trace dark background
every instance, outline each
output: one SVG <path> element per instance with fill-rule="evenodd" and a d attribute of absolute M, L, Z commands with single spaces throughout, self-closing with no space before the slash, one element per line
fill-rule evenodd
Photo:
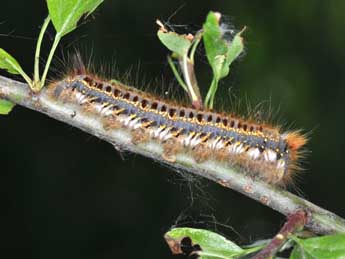
<path fill-rule="evenodd" d="M 26 258 L 173 258 L 162 236 L 173 225 L 202 227 L 216 231 L 241 244 L 272 236 L 285 220 L 283 216 L 239 194 L 208 181 L 180 175 L 148 159 L 131 154 L 125 154 L 125 160 L 108 144 L 69 126 L 27 109 L 16 107 L 10 116 L 0 117 L 0 189 L 2 193 L 0 224 L 1 247 L 0 257 L 17 258 L 24 251 Z M 345 50 L 345 1 L 298 0 L 282 1 L 255 1 L 251 0 L 215 1 L 160 1 L 106 0 L 91 18 L 63 40 L 56 54 L 61 58 L 77 48 L 86 56 L 92 55 L 96 67 L 113 67 L 114 62 L 120 75 L 140 62 L 140 71 L 134 68 L 131 75 L 139 77 L 139 83 L 161 77 L 166 83 L 174 79 L 166 63 L 167 51 L 156 38 L 155 19 L 170 20 L 170 25 L 188 25 L 175 28 L 183 32 L 197 30 L 210 9 L 225 13 L 237 29 L 248 26 L 245 36 L 246 55 L 234 65 L 232 75 L 224 81 L 218 94 L 223 104 L 229 109 L 229 86 L 233 95 L 254 105 L 269 99 L 274 112 L 278 110 L 280 122 L 311 133 L 305 169 L 296 184 L 302 195 L 311 201 L 344 217 L 344 153 Z M 2 0 L 0 12 L 0 46 L 15 56 L 27 73 L 32 74 L 35 42 L 40 26 L 47 14 L 45 1 Z M 211 78 L 204 54 L 200 51 L 198 67 L 199 82 L 206 82 Z M 54 30 L 51 26 L 42 53 L 46 58 Z M 55 62 L 57 70 L 64 71 L 64 66 Z M 208 84 L 203 83 L 204 94 Z M 152 88 L 161 88 L 156 84 L 152 84 Z M 181 6 L 181 10 L 172 15 Z"/>

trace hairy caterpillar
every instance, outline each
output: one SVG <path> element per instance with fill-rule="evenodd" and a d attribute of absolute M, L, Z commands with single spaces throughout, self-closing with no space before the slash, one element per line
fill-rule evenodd
<path fill-rule="evenodd" d="M 131 132 L 133 144 L 147 141 L 151 139 L 161 142 L 164 147 L 163 159 L 173 163 L 176 152 L 191 152 L 197 163 L 210 159 L 216 159 L 264 181 L 272 184 L 285 185 L 290 181 L 293 174 L 298 168 L 298 160 L 301 154 L 301 148 L 306 144 L 306 138 L 297 131 L 283 132 L 277 127 L 244 119 L 232 114 L 218 113 L 205 110 L 198 110 L 167 100 L 162 100 L 155 96 L 117 82 L 104 80 L 88 73 L 83 66 L 64 79 L 51 84 L 48 88 L 50 96 L 64 101 L 77 103 L 84 111 L 97 114 L 103 118 L 105 129 L 124 128 Z"/>

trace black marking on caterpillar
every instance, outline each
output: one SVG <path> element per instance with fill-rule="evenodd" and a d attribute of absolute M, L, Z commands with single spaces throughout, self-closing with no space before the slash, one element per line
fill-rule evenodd
<path fill-rule="evenodd" d="M 90 110 L 111 121 L 118 123 L 123 127 L 140 134 L 144 134 L 148 137 L 166 143 L 171 143 L 181 148 L 167 148 L 171 150 L 186 149 L 194 153 L 198 162 L 209 158 L 218 159 L 229 163 L 233 166 L 243 169 L 247 172 L 268 182 L 283 185 L 290 180 L 292 172 L 296 169 L 301 148 L 306 142 L 305 137 L 297 132 L 286 132 L 281 133 L 279 128 L 264 124 L 244 120 L 232 115 L 198 110 L 181 106 L 177 103 L 161 100 L 154 96 L 116 82 L 108 82 L 87 74 L 73 75 L 51 85 L 52 95 L 56 98 L 65 98 L 82 106 L 88 106 Z M 171 162 L 173 159 L 165 158 Z"/>

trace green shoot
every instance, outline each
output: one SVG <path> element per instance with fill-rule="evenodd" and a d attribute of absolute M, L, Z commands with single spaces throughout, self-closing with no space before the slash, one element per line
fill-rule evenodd
<path fill-rule="evenodd" d="M 102 0 L 47 0 L 49 15 L 45 20 L 43 24 L 37 41 L 34 59 L 34 73 L 33 80 L 25 73 L 17 61 L 8 53 L 4 50 L 0 48 L 0 69 L 3 69 L 12 74 L 20 74 L 34 92 L 39 92 L 45 84 L 46 79 L 50 66 L 52 60 L 57 47 L 63 36 L 73 31 L 77 27 L 77 23 L 84 14 L 89 15 L 104 1 Z M 40 54 L 43 38 L 51 20 L 56 30 L 56 35 L 47 59 L 42 76 L 40 78 Z"/>
<path fill-rule="evenodd" d="M 170 57 L 168 58 L 168 62 L 177 80 L 182 87 L 188 94 L 191 100 L 193 107 L 200 109 L 202 108 L 202 100 L 194 71 L 194 56 L 196 48 L 201 39 L 200 33 L 195 36 L 191 34 L 185 35 L 180 35 L 174 32 L 169 32 L 159 20 L 156 21 L 160 28 L 157 33 L 157 35 L 160 40 L 172 53 Z M 180 77 L 174 64 L 172 58 L 177 59 L 181 68 L 184 80 Z"/>
<path fill-rule="evenodd" d="M 208 60 L 213 72 L 213 78 L 204 102 L 205 107 L 212 109 L 214 105 L 214 100 L 215 96 L 218 86 L 219 80 L 229 75 L 230 70 L 230 66 L 232 63 L 242 52 L 244 48 L 243 41 L 241 35 L 245 29 L 236 34 L 231 43 L 223 38 L 223 32 L 220 23 L 221 14 L 214 12 L 210 12 L 207 17 L 206 21 L 203 26 L 203 39 Z"/>
<path fill-rule="evenodd" d="M 39 90 L 41 87 L 39 68 L 40 56 L 41 45 L 42 43 L 43 37 L 51 19 L 50 19 L 49 15 L 45 20 L 43 24 L 37 41 L 35 54 L 34 67 L 34 77 L 33 84 L 32 88 L 35 89 Z"/>
<path fill-rule="evenodd" d="M 207 17 L 206 21 L 203 26 L 203 30 L 200 31 L 194 36 L 190 34 L 184 35 L 180 35 L 174 32 L 169 32 L 159 20 L 157 22 L 160 28 L 157 34 L 160 40 L 172 53 L 168 60 L 168 62 L 177 80 L 182 87 L 188 94 L 192 102 L 194 108 L 200 109 L 204 108 L 213 109 L 216 92 L 218 88 L 219 81 L 230 73 L 230 65 L 242 52 L 244 48 L 243 41 L 241 35 L 245 28 L 241 32 L 237 33 L 231 42 L 224 39 L 224 33 L 220 24 L 221 13 L 210 12 Z M 194 71 L 194 55 L 202 38 L 206 49 L 206 55 L 213 72 L 213 77 L 204 101 L 202 100 Z M 174 58 L 178 60 L 183 75 L 184 81 L 180 76 L 176 67 L 171 58 Z"/>

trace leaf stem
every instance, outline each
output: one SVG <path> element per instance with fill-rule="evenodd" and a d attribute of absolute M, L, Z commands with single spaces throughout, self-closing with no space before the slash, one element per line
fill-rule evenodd
<path fill-rule="evenodd" d="M 212 81 L 206 96 L 205 99 L 204 104 L 206 108 L 213 109 L 215 94 L 217 90 L 218 84 L 219 81 L 215 78 L 217 77 L 213 77 Z"/>
<path fill-rule="evenodd" d="M 47 62 L 46 62 L 44 71 L 42 75 L 40 86 L 40 87 L 39 91 L 45 84 L 45 82 L 48 71 L 55 52 L 60 40 L 61 40 L 60 34 L 56 34 L 53 44 L 48 57 Z"/>
<path fill-rule="evenodd" d="M 187 56 L 188 55 L 184 55 L 181 60 L 180 58 L 179 60 L 183 75 L 185 80 L 184 80 L 188 88 L 188 93 L 190 97 L 192 104 L 193 107 L 197 109 L 201 109 L 203 108 L 203 104 L 196 78 L 194 70 L 194 65 L 191 61 Z"/>
<path fill-rule="evenodd" d="M 40 86 L 39 80 L 40 81 L 39 69 L 39 65 L 40 53 L 43 37 L 48 26 L 50 21 L 50 17 L 48 16 L 45 20 L 42 26 L 37 42 L 35 54 L 34 65 L 34 79 L 33 81 L 34 85 Z"/>
<path fill-rule="evenodd" d="M 190 94 L 192 101 L 196 100 L 197 98 L 194 92 L 192 85 L 190 76 L 188 70 L 188 58 L 186 54 L 184 57 L 183 55 L 181 62 L 181 66 L 183 73 L 186 85 L 187 85 L 189 94 Z"/>
<path fill-rule="evenodd" d="M 26 74 L 20 66 L 18 66 L 10 60 L 8 59 L 6 59 L 6 62 L 10 64 L 24 79 L 28 84 L 30 86 L 32 86 L 32 81 L 30 77 Z"/>
<path fill-rule="evenodd" d="M 194 58 L 196 49 L 202 38 L 202 31 L 200 31 L 195 35 L 193 43 L 191 48 L 189 57 L 192 64 L 194 65 Z"/>
<path fill-rule="evenodd" d="M 176 79 L 183 89 L 188 93 L 188 88 L 186 84 L 185 84 L 178 71 L 177 70 L 177 69 L 170 55 L 167 56 L 168 63 Z"/>

